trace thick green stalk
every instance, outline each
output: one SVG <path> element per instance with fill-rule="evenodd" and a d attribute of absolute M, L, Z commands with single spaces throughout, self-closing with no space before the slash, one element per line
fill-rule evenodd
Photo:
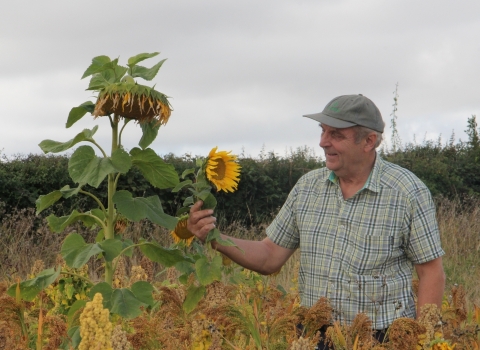
<path fill-rule="evenodd" d="M 113 196 L 115 192 L 115 174 L 108 174 L 108 198 L 107 221 L 107 228 L 105 234 L 105 239 L 113 239 L 114 237 L 115 214 L 115 209 L 113 201 Z M 116 114 L 111 122 L 112 132 L 112 141 L 111 156 L 113 153 L 118 147 L 118 126 L 119 118 Z M 111 262 L 105 262 L 105 281 L 111 285 L 113 280 L 113 267 Z"/>

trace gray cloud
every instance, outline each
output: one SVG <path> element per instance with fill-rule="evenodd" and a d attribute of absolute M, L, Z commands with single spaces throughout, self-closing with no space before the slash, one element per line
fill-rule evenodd
<path fill-rule="evenodd" d="M 480 2 L 472 0 L 458 2 L 425 0 L 359 1 L 255 1 L 229 2 L 217 0 L 193 1 L 138 1 L 133 4 L 122 0 L 69 2 L 53 0 L 41 2 L 12 2 L 0 13 L 0 112 L 3 122 L 0 131 L 0 150 L 7 154 L 39 152 L 38 143 L 43 139 L 68 140 L 84 128 L 99 124 L 98 137 L 108 145 L 108 124 L 100 119 L 93 121 L 89 116 L 70 129 L 64 128 L 69 109 L 93 97 L 85 90 L 89 81 L 79 79 L 95 55 L 108 55 L 124 64 L 129 57 L 141 52 L 161 51 L 160 59 L 168 59 L 151 85 L 170 96 L 174 109 L 171 119 L 152 146 L 160 153 L 204 154 L 214 147 L 255 155 L 264 147 L 282 154 L 292 148 L 307 145 L 321 153 L 318 147 L 319 128 L 301 115 L 320 111 L 329 100 L 340 94 L 363 93 L 378 105 L 389 127 L 395 84 L 399 83 L 398 127 L 403 141 L 422 141 L 425 134 L 435 139 L 440 133 L 446 142 L 454 129 L 456 137 L 465 139 L 466 120 L 480 109 L 475 87 L 479 71 L 477 63 L 480 51 L 477 35 L 480 29 Z M 140 135 L 138 127 L 131 126 L 125 137 L 126 147 L 134 147 Z M 144 63 L 153 66 L 157 57 Z"/>

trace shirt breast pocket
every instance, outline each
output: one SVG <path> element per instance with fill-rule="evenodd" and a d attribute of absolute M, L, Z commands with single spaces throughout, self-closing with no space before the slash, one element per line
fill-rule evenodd
<path fill-rule="evenodd" d="M 346 258 L 350 272 L 361 275 L 367 275 L 384 274 L 389 272 L 389 268 L 392 263 L 392 258 L 394 258 L 395 244 L 395 236 L 391 235 L 355 235 L 349 242 L 346 252 Z"/>

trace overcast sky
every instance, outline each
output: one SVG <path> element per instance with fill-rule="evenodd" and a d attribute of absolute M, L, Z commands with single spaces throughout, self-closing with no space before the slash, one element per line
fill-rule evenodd
<path fill-rule="evenodd" d="M 446 143 L 454 131 L 456 140 L 466 140 L 465 130 L 469 116 L 480 113 L 478 85 L 480 74 L 480 2 L 476 0 L 449 1 L 441 0 L 262 0 L 228 1 L 224 0 L 90 1 L 19 1 L 5 3 L 0 14 L 0 149 L 4 155 L 42 153 L 38 145 L 44 139 L 67 141 L 84 129 L 99 125 L 98 142 L 108 148 L 110 129 L 105 117 L 95 120 L 89 115 L 67 130 L 64 126 L 70 109 L 88 100 L 96 101 L 91 92 L 85 91 L 90 79 L 79 80 L 94 56 L 105 55 L 119 60 L 125 66 L 128 58 L 142 52 L 161 52 L 160 56 L 141 62 L 148 68 L 164 58 L 168 58 L 153 82 L 145 83 L 170 96 L 174 110 L 168 124 L 160 129 L 158 139 L 150 146 L 160 153 L 207 155 L 212 147 L 257 156 L 262 148 L 284 155 L 292 149 L 306 145 L 322 155 L 318 145 L 320 130 L 316 122 L 301 116 L 305 114 L 320 112 L 331 99 L 339 95 L 363 93 L 377 104 L 387 125 L 385 132 L 387 145 L 391 135 L 390 121 L 395 87 L 398 82 L 398 129 L 403 143 L 441 137 Z M 125 148 L 136 147 L 141 134 L 139 126 L 131 124 L 124 138 Z"/>

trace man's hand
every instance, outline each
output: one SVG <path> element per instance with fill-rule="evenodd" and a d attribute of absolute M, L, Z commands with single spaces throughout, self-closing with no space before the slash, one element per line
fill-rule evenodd
<path fill-rule="evenodd" d="M 197 201 L 191 208 L 189 217 L 187 222 L 187 226 L 188 230 L 194 234 L 198 238 L 203 242 L 204 242 L 209 232 L 214 228 L 215 228 L 216 218 L 212 216 L 214 210 L 210 209 L 201 210 L 203 203 L 202 201 Z"/>

